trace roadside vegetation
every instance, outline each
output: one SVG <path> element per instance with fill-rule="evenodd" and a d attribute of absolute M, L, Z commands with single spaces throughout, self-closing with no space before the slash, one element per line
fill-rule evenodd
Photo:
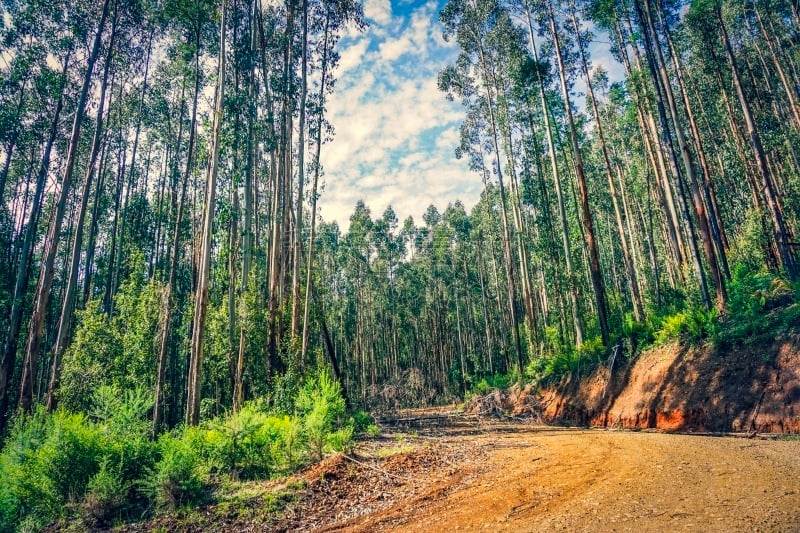
<path fill-rule="evenodd" d="M 124 391 L 108 386 L 98 387 L 86 402 L 87 410 L 75 412 L 60 409 L 51 413 L 40 407 L 32 415 L 16 418 L 0 456 L 0 531 L 33 530 L 58 522 L 80 528 L 112 525 L 216 500 L 217 490 L 238 481 L 270 479 L 286 475 L 330 452 L 350 451 L 356 432 L 365 430 L 371 422 L 364 414 L 347 415 L 338 383 L 323 369 L 299 384 L 292 404 L 269 409 L 264 402 L 248 402 L 235 413 L 208 419 L 198 426 L 179 426 L 153 440 L 151 420 L 152 398 L 141 388 Z"/>

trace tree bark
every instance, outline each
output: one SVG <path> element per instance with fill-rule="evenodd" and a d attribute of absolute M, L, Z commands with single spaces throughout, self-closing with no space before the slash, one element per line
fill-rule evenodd
<path fill-rule="evenodd" d="M 70 191 L 80 138 L 80 134 L 94 67 L 100 50 L 103 32 L 108 13 L 110 0 L 104 0 L 100 19 L 88 59 L 82 87 L 78 100 L 63 174 L 52 220 L 45 243 L 39 281 L 34 299 L 34 305 L 28 328 L 28 337 L 23 365 L 20 389 L 20 406 L 24 412 L 32 412 L 38 360 L 54 274 L 54 264 L 57 253 L 67 200 Z"/>
<path fill-rule="evenodd" d="M 561 47 L 551 0 L 547 0 L 547 6 L 551 30 L 553 37 L 557 63 L 568 123 L 581 204 L 586 243 L 588 249 L 590 278 L 595 300 L 602 340 L 605 346 L 610 346 L 610 332 L 608 322 L 605 290 L 600 265 L 591 212 L 588 200 L 588 194 L 582 157 L 580 149 L 570 101 L 566 77 L 566 72 Z"/>
<path fill-rule="evenodd" d="M 743 90 L 738 69 L 720 8 L 717 6 L 714 11 L 719 24 L 719 29 L 731 72 L 734 85 L 744 117 L 750 143 L 754 153 L 764 195 L 772 225 L 773 239 L 777 249 L 780 266 L 790 279 L 796 279 L 797 273 L 787 228 L 785 224 L 779 199 L 776 193 L 773 177 L 767 163 L 766 157 L 749 102 L 746 97 Z"/>
<path fill-rule="evenodd" d="M 202 237 L 199 262 L 198 281 L 195 297 L 193 328 L 189 371 L 187 409 L 187 421 L 190 426 L 199 424 L 202 378 L 203 348 L 210 279 L 210 263 L 216 195 L 216 185 L 219 167 L 220 135 L 223 111 L 225 78 L 225 46 L 226 12 L 225 0 L 222 0 L 221 9 L 217 91 L 214 115 L 214 124 L 211 145 L 211 156 L 207 175 Z"/>

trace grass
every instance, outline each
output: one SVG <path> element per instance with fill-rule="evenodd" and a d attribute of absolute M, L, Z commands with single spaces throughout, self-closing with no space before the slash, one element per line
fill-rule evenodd
<path fill-rule="evenodd" d="M 381 459 L 401 454 L 408 453 L 416 449 L 417 447 L 416 445 L 406 444 L 399 444 L 396 446 L 388 447 L 379 449 L 374 453 L 374 457 Z"/>

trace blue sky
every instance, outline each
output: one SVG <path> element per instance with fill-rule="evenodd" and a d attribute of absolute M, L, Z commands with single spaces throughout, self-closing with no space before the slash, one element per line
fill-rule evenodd
<path fill-rule="evenodd" d="M 323 147 L 322 160 L 326 174 L 325 187 L 320 200 L 321 214 L 326 221 L 336 220 L 345 228 L 357 200 L 363 199 L 377 218 L 391 204 L 401 222 L 410 214 L 418 224 L 428 205 L 433 204 L 443 210 L 449 202 L 460 199 L 470 206 L 477 200 L 481 189 L 480 177 L 468 170 L 466 162 L 455 159 L 454 154 L 464 110 L 458 103 L 448 102 L 436 86 L 437 72 L 458 55 L 458 48 L 442 40 L 442 30 L 437 18 L 441 4 L 436 1 L 413 1 L 365 0 L 364 10 L 371 27 L 363 33 L 350 32 L 340 43 L 341 62 L 336 74 L 338 79 L 335 93 L 328 103 L 328 116 L 336 131 L 335 139 Z"/>
<path fill-rule="evenodd" d="M 325 173 L 325 184 L 319 204 L 321 216 L 328 222 L 335 220 L 345 229 L 357 201 L 361 199 L 370 207 L 375 219 L 391 204 L 401 222 L 410 215 L 420 224 L 422 215 L 431 203 L 441 210 L 458 198 L 470 209 L 478 199 L 482 188 L 481 176 L 468 170 L 466 161 L 455 159 L 454 152 L 459 140 L 459 128 L 464 116 L 464 109 L 459 103 L 447 101 L 436 85 L 438 72 L 458 55 L 457 45 L 444 42 L 437 14 L 446 0 L 364 0 L 364 12 L 371 26 L 363 34 L 351 30 L 340 43 L 341 62 L 336 72 L 337 82 L 335 93 L 328 102 L 328 117 L 336 131 L 334 140 L 323 147 L 322 157 Z M 594 62 L 609 71 L 609 76 L 613 81 L 622 78 L 621 67 L 611 57 L 606 43 L 599 42 L 590 46 Z M 582 108 L 585 104 L 585 97 L 577 96 L 573 102 Z M 583 84 L 576 83 L 576 92 L 580 93 Z"/>

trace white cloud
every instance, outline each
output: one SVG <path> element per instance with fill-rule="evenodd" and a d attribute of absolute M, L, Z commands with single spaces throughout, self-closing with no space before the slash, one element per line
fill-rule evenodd
<path fill-rule="evenodd" d="M 349 71 L 361 65 L 363 61 L 367 48 L 369 44 L 369 40 L 365 38 L 359 38 L 352 44 L 341 50 L 340 55 L 337 72 L 341 76 L 345 74 Z"/>
<path fill-rule="evenodd" d="M 365 0 L 364 5 L 364 14 L 367 19 L 380 25 L 387 25 L 392 19 L 392 13 L 390 0 Z"/>
<path fill-rule="evenodd" d="M 437 88 L 435 75 L 458 53 L 454 45 L 440 41 L 441 29 L 437 21 L 438 3 L 432 1 L 412 9 L 404 15 L 392 13 L 388 3 L 369 0 L 365 4 L 365 15 L 382 27 L 371 26 L 363 36 L 348 39 L 337 73 L 337 90 L 328 103 L 328 118 L 337 130 L 334 140 L 323 148 L 322 160 L 326 176 L 326 186 L 320 201 L 321 215 L 328 221 L 336 220 L 346 230 L 356 201 L 363 199 L 377 218 L 391 204 L 401 221 L 411 215 L 419 222 L 428 205 L 433 204 L 442 210 L 451 202 L 460 199 L 470 206 L 476 201 L 482 187 L 480 177 L 468 170 L 466 163 L 455 159 L 454 154 L 464 113 L 459 104 L 448 102 Z"/>
<path fill-rule="evenodd" d="M 392 61 L 411 51 L 413 46 L 411 39 L 407 37 L 403 37 L 397 40 L 385 41 L 379 45 L 379 49 L 382 61 Z"/>

